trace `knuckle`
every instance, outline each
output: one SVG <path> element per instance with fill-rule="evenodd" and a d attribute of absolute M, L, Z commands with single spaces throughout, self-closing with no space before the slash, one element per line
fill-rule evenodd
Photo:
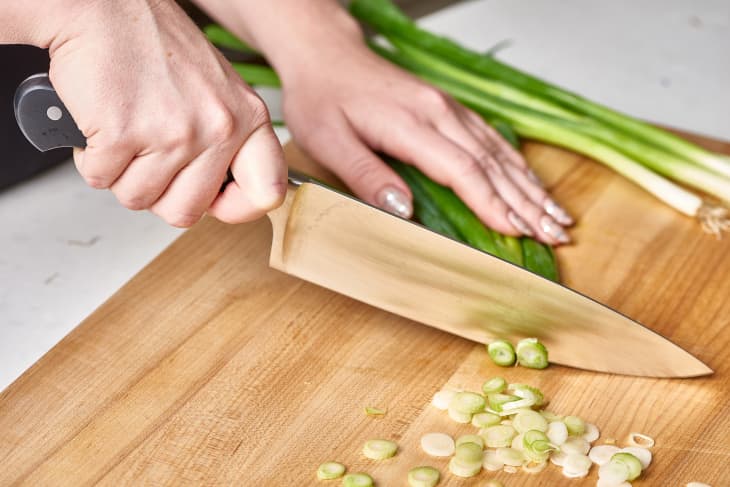
<path fill-rule="evenodd" d="M 130 210 L 136 211 L 145 209 L 149 207 L 149 203 L 148 198 L 140 194 L 130 193 L 120 193 L 116 195 L 121 205 Z"/>
<path fill-rule="evenodd" d="M 482 167 L 477 160 L 463 153 L 453 158 L 456 166 L 455 174 L 460 178 L 467 179 L 484 176 Z"/>
<path fill-rule="evenodd" d="M 435 88 L 427 87 L 422 92 L 421 96 L 425 103 L 426 103 L 434 109 L 440 112 L 445 112 L 450 111 L 452 107 L 449 96 L 443 92 Z"/>
<path fill-rule="evenodd" d="M 363 181 L 369 179 L 374 173 L 373 157 L 369 154 L 362 153 L 353 157 L 348 164 L 348 171 L 350 176 L 353 181 Z"/>
<path fill-rule="evenodd" d="M 228 107 L 220 106 L 212 110 L 210 117 L 210 128 L 215 139 L 215 140 L 220 142 L 225 141 L 232 137 L 236 131 L 238 123 L 234 114 Z"/>
<path fill-rule="evenodd" d="M 174 212 L 170 214 L 163 216 L 163 220 L 164 220 L 169 224 L 175 227 L 182 228 L 188 228 L 194 225 L 202 218 L 202 214 L 187 212 Z"/>

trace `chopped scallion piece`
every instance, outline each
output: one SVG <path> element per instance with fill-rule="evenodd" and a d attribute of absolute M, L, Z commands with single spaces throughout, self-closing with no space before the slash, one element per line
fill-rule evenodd
<path fill-rule="evenodd" d="M 473 392 L 464 391 L 462 392 L 458 392 L 453 398 L 449 406 L 450 409 L 453 409 L 461 413 L 475 414 L 483 411 L 485 407 L 486 403 L 484 396 Z"/>
<path fill-rule="evenodd" d="M 549 441 L 548 437 L 544 432 L 536 430 L 529 430 L 523 434 L 523 448 L 525 456 L 529 459 L 535 461 L 547 461 L 549 454 L 556 449 Z"/>
<path fill-rule="evenodd" d="M 364 409 L 366 414 L 370 416 L 381 416 L 385 415 L 386 411 L 385 409 L 374 407 L 365 407 Z"/>
<path fill-rule="evenodd" d="M 646 448 L 640 447 L 630 446 L 630 447 L 621 448 L 620 452 L 630 453 L 636 457 L 641 463 L 642 469 L 646 469 L 650 464 L 652 460 L 652 452 Z"/>
<path fill-rule="evenodd" d="M 585 427 L 583 435 L 582 435 L 585 440 L 591 443 L 597 440 L 600 436 L 600 432 L 598 428 L 595 424 L 589 423 L 585 423 Z"/>
<path fill-rule="evenodd" d="M 345 466 L 337 462 L 325 462 L 318 467 L 317 472 L 317 477 L 322 480 L 327 480 L 339 478 L 343 476 L 345 472 Z"/>
<path fill-rule="evenodd" d="M 530 430 L 537 430 L 545 433 L 548 429 L 548 423 L 542 415 L 536 411 L 528 410 L 524 411 L 521 411 L 514 416 L 512 426 L 520 433 L 524 433 Z"/>
<path fill-rule="evenodd" d="M 467 442 L 456 445 L 454 456 L 463 462 L 468 463 L 473 463 L 478 462 L 481 466 L 483 459 L 483 448 L 479 444 L 471 442 Z"/>
<path fill-rule="evenodd" d="M 433 396 L 432 403 L 433 406 L 440 410 L 447 410 L 452 399 L 456 395 L 457 391 L 449 390 L 443 390 L 438 392 Z"/>
<path fill-rule="evenodd" d="M 416 467 L 410 470 L 408 474 L 408 482 L 410 487 L 433 487 L 437 485 L 440 479 L 440 472 L 435 468 L 428 466 L 423 466 L 419 467 Z"/>
<path fill-rule="evenodd" d="M 520 400 L 520 398 L 513 395 L 497 393 L 498 394 L 491 394 L 487 396 L 489 407 L 490 409 L 498 413 L 503 411 L 504 405 L 511 402 Z"/>
<path fill-rule="evenodd" d="M 519 365 L 530 368 L 543 369 L 548 366 L 548 352 L 544 345 L 535 338 L 526 338 L 518 342 L 516 349 L 517 360 Z"/>
<path fill-rule="evenodd" d="M 486 446 L 492 448 L 503 447 L 507 447 L 511 445 L 512 440 L 517 434 L 516 430 L 511 426 L 501 425 L 490 426 L 479 431 L 480 436 L 483 438 Z"/>
<path fill-rule="evenodd" d="M 501 481 L 493 479 L 484 484 L 484 487 L 504 487 L 504 485 Z"/>
<path fill-rule="evenodd" d="M 524 399 L 530 399 L 534 402 L 534 406 L 538 407 L 542 405 L 544 400 L 544 396 L 542 392 L 538 389 L 534 387 L 528 385 L 522 384 L 510 384 L 509 388 L 512 393 L 517 396 Z"/>
<path fill-rule="evenodd" d="M 466 424 L 471 423 L 473 414 L 469 413 L 465 413 L 456 409 L 456 408 L 450 405 L 448 409 L 448 414 L 451 419 L 457 423 Z"/>
<path fill-rule="evenodd" d="M 646 448 L 652 448 L 655 444 L 655 440 L 648 436 L 640 433 L 632 432 L 629 436 L 628 443 L 632 446 L 636 446 Z"/>
<path fill-rule="evenodd" d="M 374 483 L 373 479 L 368 474 L 362 473 L 352 473 L 344 476 L 342 484 L 343 487 L 373 487 Z"/>
<path fill-rule="evenodd" d="M 515 351 L 511 343 L 510 343 L 505 340 L 495 340 L 487 345 L 487 351 L 492 361 L 497 365 L 505 367 L 515 365 L 516 357 Z"/>
<path fill-rule="evenodd" d="M 584 421 L 580 418 L 576 416 L 566 416 L 563 421 L 565 423 L 569 433 L 572 436 L 582 436 L 585 432 L 585 425 Z"/>
<path fill-rule="evenodd" d="M 456 457 L 452 457 L 449 463 L 449 471 L 454 475 L 461 477 L 467 478 L 476 476 L 481 470 L 482 466 L 482 462 L 465 462 Z"/>
<path fill-rule="evenodd" d="M 368 458 L 375 460 L 380 460 L 392 457 L 394 456 L 397 450 L 397 444 L 391 441 L 378 439 L 376 440 L 370 440 L 366 442 L 363 448 L 363 454 Z"/>
<path fill-rule="evenodd" d="M 568 438 L 568 430 L 566 425 L 561 421 L 553 421 L 548 424 L 548 428 L 546 433 L 551 443 L 552 443 L 558 446 L 562 445 Z"/>
<path fill-rule="evenodd" d="M 502 448 L 497 448 L 496 453 L 498 459 L 508 466 L 518 467 L 523 465 L 525 462 L 525 458 L 522 451 L 508 447 L 504 447 Z"/>
<path fill-rule="evenodd" d="M 436 457 L 447 457 L 453 455 L 455 448 L 454 440 L 449 436 L 443 433 L 428 433 L 421 438 L 421 446 L 426 454 Z"/>
<path fill-rule="evenodd" d="M 607 486 L 617 486 L 628 480 L 629 474 L 628 468 L 624 463 L 609 461 L 610 462 L 600 467 L 598 472 L 599 484 Z"/>
<path fill-rule="evenodd" d="M 472 434 L 463 435 L 458 438 L 455 443 L 456 447 L 464 443 L 473 443 L 477 444 L 480 448 L 484 449 L 484 441 L 481 436 Z"/>
<path fill-rule="evenodd" d="M 522 466 L 522 470 L 527 473 L 534 474 L 538 473 L 545 469 L 547 465 L 547 461 L 538 462 L 530 460 L 530 461 Z"/>
<path fill-rule="evenodd" d="M 485 382 L 482 387 L 482 390 L 485 395 L 493 394 L 497 393 L 501 393 L 505 391 L 507 387 L 507 383 L 505 379 L 501 377 L 494 377 Z"/>
<path fill-rule="evenodd" d="M 472 425 L 478 428 L 484 428 L 495 425 L 500 423 L 501 417 L 495 414 L 485 412 L 481 413 L 474 414 L 471 421 Z"/>
<path fill-rule="evenodd" d="M 573 478 L 579 478 L 587 476 L 592 464 L 591 460 L 587 456 L 573 453 L 567 455 L 563 463 L 563 473 L 566 477 Z"/>
<path fill-rule="evenodd" d="M 628 476 L 626 480 L 631 481 L 639 477 L 642 470 L 642 465 L 639 459 L 631 453 L 624 452 L 620 452 L 613 455 L 609 463 L 613 463 L 622 464 L 626 466 L 628 472 Z"/>
<path fill-rule="evenodd" d="M 581 437 L 570 437 L 560 446 L 560 450 L 566 453 L 575 453 L 585 455 L 589 452 L 590 448 L 590 444 L 585 440 Z"/>
<path fill-rule="evenodd" d="M 590 450 L 588 455 L 592 462 L 600 466 L 607 464 L 610 460 L 612 456 L 621 451 L 618 447 L 611 445 L 599 445 L 594 447 Z"/>
<path fill-rule="evenodd" d="M 496 454 L 496 450 L 487 450 L 484 452 L 483 467 L 490 471 L 499 471 L 504 467 L 504 463 L 498 459 Z"/>

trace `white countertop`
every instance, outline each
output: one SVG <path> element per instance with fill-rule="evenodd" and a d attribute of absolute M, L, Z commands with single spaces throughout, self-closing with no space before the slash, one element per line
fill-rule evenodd
<path fill-rule="evenodd" d="M 653 121 L 730 140 L 730 63 L 727 59 L 727 49 L 730 45 L 730 4 L 725 0 L 657 0 L 631 1 L 574 0 L 552 1 L 485 0 L 465 3 L 430 16 L 423 23 L 429 28 L 449 35 L 470 46 L 484 50 L 507 38 L 513 45 L 500 53 L 500 57 L 532 72 L 609 105 Z M 128 211 L 119 206 L 110 193 L 86 188 L 70 163 L 51 170 L 23 184 L 0 193 L 0 221 L 4 222 L 0 242 L 0 389 L 3 389 L 118 289 L 181 233 L 150 215 Z M 278 132 L 283 141 L 289 138 L 285 131 Z M 264 97 L 276 106 L 276 97 Z"/>

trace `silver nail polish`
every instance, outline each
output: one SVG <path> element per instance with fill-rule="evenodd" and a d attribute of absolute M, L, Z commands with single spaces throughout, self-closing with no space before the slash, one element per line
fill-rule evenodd
<path fill-rule="evenodd" d="M 381 208 L 391 213 L 404 218 L 411 218 L 413 210 L 411 200 L 404 192 L 397 188 L 392 186 L 386 186 L 377 194 L 377 202 L 380 207 Z"/>
<path fill-rule="evenodd" d="M 533 236 L 534 234 L 533 232 L 524 220 L 511 210 L 507 213 L 507 217 L 511 224 L 518 230 L 525 235 L 529 236 Z"/>
<path fill-rule="evenodd" d="M 540 226 L 542 230 L 545 234 L 549 235 L 557 240 L 562 243 L 566 243 L 570 242 L 570 238 L 561 226 L 554 220 L 549 215 L 544 215 L 540 220 Z"/>
<path fill-rule="evenodd" d="M 560 224 L 565 225 L 570 225 L 574 223 L 572 217 L 559 205 L 549 197 L 545 199 L 543 206 L 546 212 L 550 215 L 554 217 Z"/>
<path fill-rule="evenodd" d="M 526 175 L 527 173 L 527 178 L 532 182 L 542 187 L 543 185 L 542 181 L 539 178 L 531 169 L 528 169 Z"/>

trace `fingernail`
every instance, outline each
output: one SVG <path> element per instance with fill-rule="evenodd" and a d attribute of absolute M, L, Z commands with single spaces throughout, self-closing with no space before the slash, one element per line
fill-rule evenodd
<path fill-rule="evenodd" d="M 401 190 L 393 186 L 386 186 L 377 194 L 377 202 L 380 208 L 391 213 L 404 218 L 410 218 L 413 211 L 412 204 L 409 197 Z"/>
<path fill-rule="evenodd" d="M 542 187 L 543 185 L 542 181 L 539 178 L 531 169 L 527 169 L 527 176 L 530 181 Z"/>
<path fill-rule="evenodd" d="M 570 238 L 561 226 L 551 217 L 545 214 L 540 220 L 540 226 L 542 230 L 545 234 L 549 235 L 554 238 L 561 243 L 566 243 L 570 242 Z"/>
<path fill-rule="evenodd" d="M 523 234 L 529 236 L 533 236 L 534 234 L 530 228 L 524 220 L 511 210 L 507 213 L 507 217 L 511 224 Z"/>
<path fill-rule="evenodd" d="M 574 223 L 574 221 L 570 215 L 560 206 L 553 200 L 549 197 L 545 199 L 543 206 L 546 212 L 550 215 L 554 217 L 560 224 L 565 225 L 570 225 Z"/>

